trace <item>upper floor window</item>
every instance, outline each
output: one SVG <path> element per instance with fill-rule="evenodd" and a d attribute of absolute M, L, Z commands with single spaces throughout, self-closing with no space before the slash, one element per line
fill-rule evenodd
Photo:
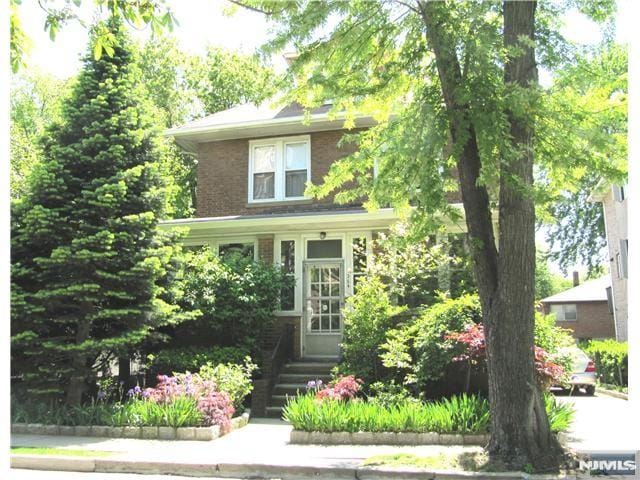
<path fill-rule="evenodd" d="M 249 202 L 256 203 L 262 202 L 304 199 L 304 192 L 306 184 L 310 177 L 310 139 L 308 135 L 301 136 L 251 141 L 249 159 Z"/>

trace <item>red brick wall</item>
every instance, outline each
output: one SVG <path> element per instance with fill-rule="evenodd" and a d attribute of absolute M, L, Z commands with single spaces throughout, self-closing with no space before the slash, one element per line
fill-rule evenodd
<path fill-rule="evenodd" d="M 599 338 L 615 338 L 614 320 L 606 301 L 595 301 L 593 302 L 580 302 L 576 303 L 577 321 L 557 321 L 556 325 L 573 331 L 573 336 L 578 339 Z M 550 304 L 545 303 L 543 305 L 545 314 L 550 313 Z"/>
<path fill-rule="evenodd" d="M 196 217 L 210 217 L 236 215 L 245 215 L 276 212 L 292 212 L 331 208 L 332 198 L 327 198 L 320 200 L 268 204 L 248 205 L 248 191 L 249 139 L 237 139 L 203 143 L 198 145 L 197 212 Z M 311 175 L 313 184 L 320 184 L 334 161 L 350 154 L 357 149 L 352 143 L 339 148 L 337 144 L 345 132 L 344 130 L 311 133 Z"/>

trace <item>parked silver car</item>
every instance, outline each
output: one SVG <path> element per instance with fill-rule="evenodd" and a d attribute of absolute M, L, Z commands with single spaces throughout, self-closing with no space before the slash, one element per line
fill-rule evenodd
<path fill-rule="evenodd" d="M 587 395 L 594 395 L 596 387 L 596 370 L 594 362 L 587 356 L 587 354 L 575 346 L 572 346 L 561 349 L 559 353 L 570 355 L 572 359 L 573 367 L 569 380 L 569 384 L 574 388 L 584 388 Z"/>

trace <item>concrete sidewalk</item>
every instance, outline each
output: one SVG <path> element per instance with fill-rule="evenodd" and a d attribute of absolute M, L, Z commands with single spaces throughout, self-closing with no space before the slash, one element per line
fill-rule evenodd
<path fill-rule="evenodd" d="M 26 435 L 12 435 L 11 446 L 48 447 L 105 451 L 115 452 L 111 456 L 104 458 L 86 458 L 50 457 L 31 455 L 13 455 L 12 464 L 13 468 L 23 468 L 104 472 L 117 472 L 241 478 L 372 478 L 436 478 L 436 473 L 412 469 L 379 469 L 362 466 L 365 459 L 378 454 L 410 453 L 422 456 L 480 451 L 481 447 L 465 446 L 338 446 L 292 445 L 288 443 L 291 426 L 279 420 L 265 419 L 253 419 L 247 426 L 210 442 L 194 441 L 174 441 Z M 452 478 L 462 472 L 439 472 L 437 478 Z M 469 473 L 461 473 L 466 477 L 474 477 Z M 515 478 L 521 478 L 520 474 L 515 474 Z"/>
<path fill-rule="evenodd" d="M 171 462 L 200 464 L 227 463 L 243 463 L 283 465 L 322 466 L 354 468 L 361 465 L 363 460 L 375 455 L 398 453 L 410 453 L 422 456 L 436 455 L 443 452 L 458 453 L 480 451 L 481 447 L 428 445 L 422 446 L 369 446 L 343 445 L 339 446 L 295 445 L 289 444 L 289 437 L 292 427 L 281 420 L 273 419 L 252 419 L 248 425 L 210 442 L 122 439 L 87 437 L 45 436 L 15 434 L 11 436 L 11 446 L 47 447 L 110 451 L 115 453 L 109 459 Z"/>

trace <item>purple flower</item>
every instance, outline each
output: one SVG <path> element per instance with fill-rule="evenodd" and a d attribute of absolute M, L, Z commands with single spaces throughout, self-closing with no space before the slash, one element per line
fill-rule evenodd
<path fill-rule="evenodd" d="M 103 390 L 99 390 L 97 394 L 97 398 L 98 400 L 102 400 L 106 399 L 107 395 Z"/>
<path fill-rule="evenodd" d="M 141 388 L 137 385 L 136 385 L 133 390 L 136 395 L 141 393 Z"/>
<path fill-rule="evenodd" d="M 313 380 L 312 380 L 307 383 L 307 389 L 312 389 L 316 388 L 316 382 Z"/>
<path fill-rule="evenodd" d="M 132 397 L 135 395 L 134 390 L 135 389 L 129 389 L 127 392 L 127 396 Z"/>

